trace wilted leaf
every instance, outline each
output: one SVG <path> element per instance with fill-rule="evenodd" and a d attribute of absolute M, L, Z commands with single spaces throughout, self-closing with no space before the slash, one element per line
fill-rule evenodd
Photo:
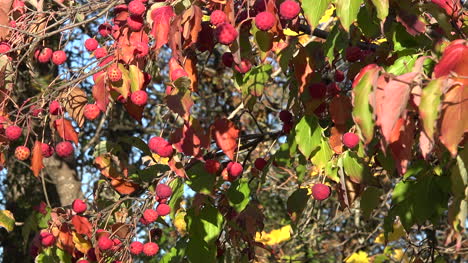
<path fill-rule="evenodd" d="M 196 5 L 191 5 L 189 9 L 185 10 L 183 14 L 181 24 L 183 28 L 183 36 L 185 40 L 184 43 L 184 49 L 197 42 L 198 40 L 199 33 L 202 29 L 202 18 L 203 14 L 201 8 Z M 205 40 L 200 40 L 203 41 Z"/>
<path fill-rule="evenodd" d="M 342 126 L 335 126 L 331 128 L 331 134 L 329 138 L 329 143 L 332 149 L 336 154 L 340 154 L 343 152 L 343 148 L 342 137 L 346 131 L 346 129 Z"/>
<path fill-rule="evenodd" d="M 337 125 L 345 125 L 347 121 L 351 120 L 352 114 L 351 116 L 352 106 L 349 97 L 341 94 L 337 94 L 337 95 L 333 97 L 329 104 L 329 110 L 331 117 L 332 121 Z"/>
<path fill-rule="evenodd" d="M 426 25 L 422 17 L 421 19 L 418 15 L 407 13 L 402 10 L 401 10 L 396 19 L 399 22 L 404 26 L 406 30 L 410 35 L 415 36 L 422 33 L 426 31 Z"/>
<path fill-rule="evenodd" d="M 140 122 L 143 116 L 143 113 L 145 105 L 139 106 L 135 104 L 129 99 L 128 98 L 124 105 L 127 111 L 131 117 Z"/>
<path fill-rule="evenodd" d="M 5 26 L 9 26 L 9 18 L 8 14 L 10 10 L 13 0 L 2 0 L 4 1 L 0 1 L 0 25 Z M 0 27 L 0 40 L 5 39 L 9 32 L 9 29 L 4 27 Z"/>
<path fill-rule="evenodd" d="M 73 225 L 75 229 L 78 234 L 82 234 L 87 236 L 90 237 L 92 233 L 92 226 L 86 217 L 83 217 L 78 215 L 74 215 L 71 220 Z"/>
<path fill-rule="evenodd" d="M 85 92 L 81 88 L 75 87 L 67 92 L 62 93 L 63 105 L 66 110 L 75 121 L 79 127 L 82 127 L 85 121 L 83 114 L 85 105 L 89 102 Z"/>
<path fill-rule="evenodd" d="M 159 49 L 168 42 L 168 37 L 171 19 L 176 14 L 174 14 L 172 6 L 165 6 L 154 9 L 151 13 L 153 21 L 151 32 L 155 40 L 154 48 Z"/>
<path fill-rule="evenodd" d="M 309 77 L 313 71 L 313 64 L 312 60 L 308 57 L 306 50 L 304 48 L 300 48 L 299 51 L 296 56 L 292 59 L 292 63 L 294 67 L 294 75 L 298 83 L 299 91 L 300 93 L 304 92 L 305 86 L 307 85 Z"/>
<path fill-rule="evenodd" d="M 111 180 L 111 184 L 115 190 L 121 194 L 128 195 L 129 195 L 136 191 L 139 187 L 137 184 L 131 182 L 124 179 L 118 178 L 119 179 L 114 178 Z"/>
<path fill-rule="evenodd" d="M 195 56 L 187 56 L 185 60 L 184 67 L 184 69 L 187 73 L 191 81 L 190 82 L 190 88 L 189 86 L 190 91 L 194 92 L 198 92 L 198 78 L 197 73 L 198 75 L 197 66 L 197 57 Z"/>
<path fill-rule="evenodd" d="M 72 232 L 72 239 L 76 249 L 82 253 L 85 254 L 89 251 L 88 250 L 92 248 L 92 246 L 91 242 L 87 240 L 79 234 L 75 233 L 77 232 Z"/>
<path fill-rule="evenodd" d="M 54 121 L 54 126 L 60 137 L 64 139 L 65 140 L 70 140 L 78 144 L 78 135 L 74 129 L 71 122 L 68 120 L 61 118 L 63 119 L 58 119 Z"/>
<path fill-rule="evenodd" d="M 169 108 L 170 109 L 175 113 L 179 114 L 184 120 L 188 120 L 188 119 L 190 115 L 190 110 L 194 103 L 188 90 L 184 91 L 178 90 L 179 89 L 174 89 L 172 93 L 166 97 L 166 101 Z"/>
<path fill-rule="evenodd" d="M 31 168 L 35 176 L 38 177 L 40 172 L 44 167 L 43 163 L 42 146 L 42 142 L 38 141 L 36 141 L 34 145 L 32 153 Z"/>
<path fill-rule="evenodd" d="M 239 134 L 239 130 L 235 126 L 233 122 L 225 118 L 221 119 L 217 119 L 211 127 L 212 137 L 215 138 L 216 143 L 231 160 L 234 160 L 234 154 L 237 149 L 237 142 Z"/>
<path fill-rule="evenodd" d="M 57 246 L 58 247 L 67 252 L 72 256 L 75 248 L 73 241 L 73 237 L 71 233 L 71 231 L 68 225 L 69 224 L 62 224 L 59 228 Z"/>

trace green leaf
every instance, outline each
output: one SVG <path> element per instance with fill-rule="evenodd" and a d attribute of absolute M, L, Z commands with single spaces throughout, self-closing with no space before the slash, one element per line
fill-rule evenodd
<path fill-rule="evenodd" d="M 362 158 L 358 157 L 356 153 L 348 150 L 344 153 L 343 153 L 341 157 L 343 161 L 343 165 L 345 172 L 350 178 L 350 180 L 354 182 L 355 183 L 361 183 L 365 181 L 370 177 L 370 172 L 368 167 L 364 162 Z"/>
<path fill-rule="evenodd" d="M 159 262 L 160 263 L 176 263 L 183 262 L 183 257 L 184 257 L 187 244 L 185 239 L 183 238 L 177 242 L 176 246 L 171 248 L 171 250 L 164 254 L 164 255 Z"/>
<path fill-rule="evenodd" d="M 467 169 L 468 165 L 468 150 L 465 145 L 464 150 L 456 156 L 457 164 L 452 169 L 450 176 L 451 182 L 451 191 L 454 196 L 461 199 L 465 199 L 465 191 L 468 186 L 468 173 Z"/>
<path fill-rule="evenodd" d="M 177 89 L 182 90 L 186 90 L 190 88 L 191 84 L 191 79 L 189 77 L 185 76 L 181 77 L 180 77 L 173 82 L 173 84 Z"/>
<path fill-rule="evenodd" d="M 187 180 L 187 184 L 195 191 L 199 193 L 206 194 L 210 194 L 212 191 L 216 178 L 215 176 L 209 173 L 205 170 L 204 165 L 202 162 L 198 162 L 188 170 L 186 171 L 187 175 L 190 180 Z"/>
<path fill-rule="evenodd" d="M 248 95 L 259 96 L 263 95 L 263 90 L 266 84 L 270 77 L 272 69 L 272 66 L 268 64 L 258 66 L 254 67 L 248 72 L 244 75 L 241 87 L 243 95 L 243 97 L 247 97 Z"/>
<path fill-rule="evenodd" d="M 249 180 L 246 178 L 242 178 L 232 183 L 226 194 L 227 197 L 230 205 L 231 206 L 238 212 L 239 212 L 243 211 L 248 204 L 250 200 L 250 195 Z"/>
<path fill-rule="evenodd" d="M 50 207 L 46 207 L 46 215 L 42 215 L 44 214 L 38 212 L 34 212 L 35 219 L 37 223 L 38 227 L 44 229 L 44 228 L 48 228 L 50 219 L 51 219 L 51 213 L 50 215 L 51 209 Z"/>
<path fill-rule="evenodd" d="M 372 186 L 370 186 L 366 188 L 366 190 L 362 193 L 361 197 L 360 206 L 363 212 L 363 214 L 365 218 L 369 218 L 371 214 L 372 211 L 379 205 L 380 201 L 380 197 L 383 193 L 384 192 L 380 189 Z"/>
<path fill-rule="evenodd" d="M 335 25 L 328 36 L 324 45 L 324 52 L 326 56 L 328 59 L 329 64 L 331 65 L 335 58 L 335 53 L 337 50 L 340 54 L 347 46 L 347 41 L 346 37 L 343 32 L 344 31 L 339 30 L 339 29 L 338 25 Z"/>
<path fill-rule="evenodd" d="M 291 217 L 292 217 L 293 221 L 297 221 L 300 216 L 305 208 L 309 199 L 308 190 L 304 188 L 300 188 L 293 192 L 287 201 L 287 210 Z"/>
<path fill-rule="evenodd" d="M 343 27 L 346 31 L 349 31 L 350 26 L 357 18 L 358 13 L 363 0 L 336 0 L 336 5 L 337 15 Z"/>
<path fill-rule="evenodd" d="M 330 179 L 337 183 L 340 182 L 340 178 L 338 176 L 338 167 L 336 163 L 336 159 L 334 160 L 330 160 L 325 167 L 325 169 L 324 171 L 326 176 Z"/>
<path fill-rule="evenodd" d="M 442 91 L 445 80 L 440 78 L 431 81 L 422 91 L 421 96 L 421 100 L 419 106 L 420 119 L 422 120 L 424 131 L 429 139 L 433 141 L 434 134 L 439 112 L 440 102 L 441 104 Z"/>
<path fill-rule="evenodd" d="M 190 238 L 187 248 L 187 254 L 189 261 L 189 262 L 196 263 L 203 262 L 210 263 L 214 263 L 216 262 L 216 258 L 217 250 L 216 246 L 214 243 L 208 244 L 203 240 L 198 238 Z"/>
<path fill-rule="evenodd" d="M 301 5 L 304 12 L 304 15 L 312 28 L 313 29 L 317 27 L 318 23 L 324 14 L 328 7 L 331 1 L 332 0 L 302 0 Z"/>
<path fill-rule="evenodd" d="M 316 166 L 318 170 L 322 170 L 327 164 L 333 155 L 334 154 L 328 142 L 328 139 L 322 137 L 321 140 L 319 150 L 315 151 L 311 158 L 312 163 Z"/>
<path fill-rule="evenodd" d="M 133 92 L 137 91 L 142 89 L 144 84 L 144 75 L 142 71 L 135 65 L 130 65 L 129 68 L 129 74 L 131 90 Z"/>
<path fill-rule="evenodd" d="M 388 15 L 389 9 L 389 0 L 372 0 L 372 4 L 373 3 L 377 10 L 377 17 L 382 21 L 384 21 Z"/>
<path fill-rule="evenodd" d="M 281 50 L 278 56 L 279 56 L 279 63 L 282 70 L 285 74 L 287 72 L 289 68 L 289 64 L 291 61 L 296 50 L 297 50 L 296 46 L 298 41 L 298 38 L 292 38 L 287 47 Z"/>
<path fill-rule="evenodd" d="M 108 141 L 100 141 L 95 147 L 93 153 L 93 157 L 96 157 L 102 154 L 111 152 L 116 153 L 120 152 L 122 150 L 121 146 Z"/>
<path fill-rule="evenodd" d="M 152 154 L 148 146 L 148 144 L 141 139 L 137 137 L 123 137 L 119 139 L 120 141 L 129 145 L 137 148 L 142 151 L 145 155 L 151 156 Z"/>
<path fill-rule="evenodd" d="M 254 37 L 254 39 L 261 53 L 260 55 L 262 61 L 266 56 L 267 52 L 271 50 L 273 46 L 273 37 L 274 37 L 272 33 L 268 31 L 263 31 L 258 29 L 255 24 L 253 25 L 252 26 L 251 33 Z"/>
<path fill-rule="evenodd" d="M 412 71 L 414 65 L 418 57 L 417 53 L 412 55 L 409 55 L 401 57 L 396 60 L 393 65 L 390 66 L 385 70 L 389 73 L 396 75 L 401 75 Z"/>
<path fill-rule="evenodd" d="M 359 26 L 359 28 L 366 38 L 373 39 L 379 38 L 381 34 L 380 29 L 379 23 L 378 19 L 374 16 L 375 12 L 367 5 L 365 7 L 361 8 L 358 14 L 357 18 L 357 22 Z"/>
<path fill-rule="evenodd" d="M 66 252 L 65 251 L 58 248 L 53 248 L 56 250 L 56 254 L 58 258 L 60 263 L 71 263 L 71 256 Z"/>
<path fill-rule="evenodd" d="M 204 203 L 206 204 L 198 211 L 195 210 L 195 208 L 189 209 L 185 218 L 187 225 L 187 230 L 188 230 L 190 239 L 195 239 L 206 242 L 206 244 L 214 244 L 217 238 L 221 232 L 224 219 L 221 213 L 215 207 L 208 203 Z"/>
<path fill-rule="evenodd" d="M 178 177 L 170 182 L 169 186 L 170 186 L 172 190 L 172 194 L 168 204 L 169 205 L 171 209 L 170 216 L 174 223 L 175 218 L 175 214 L 180 207 L 180 200 L 182 197 L 184 193 L 184 184 L 182 180 Z"/>
<path fill-rule="evenodd" d="M 5 229 L 9 232 L 11 232 L 13 230 L 15 223 L 15 219 L 12 213 L 8 210 L 0 210 L 0 227 L 6 228 Z"/>
<path fill-rule="evenodd" d="M 150 183 L 151 182 L 156 178 L 160 177 L 162 173 L 163 173 L 169 170 L 169 167 L 166 165 L 160 164 L 156 164 L 151 166 L 150 166 L 147 168 L 138 171 L 139 179 L 143 181 L 144 182 Z"/>
<path fill-rule="evenodd" d="M 315 116 L 305 115 L 299 122 L 295 127 L 296 137 L 295 135 L 295 140 L 301 153 L 308 159 L 314 151 L 316 151 L 320 148 L 322 133 L 322 128 L 319 126 L 317 118 Z"/>

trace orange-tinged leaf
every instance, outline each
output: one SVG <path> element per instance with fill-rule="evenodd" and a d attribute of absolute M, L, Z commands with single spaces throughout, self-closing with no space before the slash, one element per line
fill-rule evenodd
<path fill-rule="evenodd" d="M 164 6 L 155 9 L 151 12 L 151 16 L 153 20 L 152 28 L 151 33 L 155 40 L 154 49 L 159 49 L 168 42 L 168 37 L 170 26 L 171 18 L 175 15 L 172 6 Z"/>
<path fill-rule="evenodd" d="M 113 179 L 111 180 L 111 184 L 115 190 L 121 194 L 129 195 L 130 194 L 136 191 L 139 187 L 138 185 L 124 179 L 119 179 L 121 178 L 117 179 Z"/>
<path fill-rule="evenodd" d="M 201 152 L 201 148 L 208 148 L 209 144 L 209 138 L 208 136 L 201 127 L 197 120 L 192 119 L 190 123 L 186 122 L 183 126 L 179 128 L 172 134 L 171 141 L 178 152 L 181 152 L 188 156 L 193 156 L 197 157 Z"/>
<path fill-rule="evenodd" d="M 191 81 L 190 88 L 190 90 L 193 92 L 197 92 L 198 90 L 198 82 L 197 69 L 196 64 L 197 66 L 197 60 L 196 56 L 189 56 L 185 59 L 184 68 L 187 73 Z"/>
<path fill-rule="evenodd" d="M 38 141 L 36 141 L 34 147 L 33 147 L 31 164 L 31 168 L 35 176 L 38 177 L 40 172 L 44 167 L 43 163 L 42 146 L 42 142 Z"/>
<path fill-rule="evenodd" d="M 92 95 L 96 102 L 96 104 L 102 112 L 106 112 L 107 107 L 110 101 L 109 96 L 109 92 L 106 87 L 105 84 L 105 74 L 102 72 L 97 72 L 94 77 L 95 83 L 92 89 Z"/>
<path fill-rule="evenodd" d="M 65 140 L 70 140 L 78 144 L 78 134 L 74 129 L 72 123 L 68 120 L 61 118 L 63 119 L 58 119 L 54 121 L 54 126 L 60 137 L 64 139 Z"/>
<path fill-rule="evenodd" d="M 203 17 L 202 11 L 198 5 L 193 5 L 183 13 L 181 22 L 183 29 L 183 33 L 182 33 L 184 40 L 185 38 L 184 45 L 184 49 L 197 42 L 199 33 L 202 28 L 202 15 Z"/>
<path fill-rule="evenodd" d="M 182 178 L 186 178 L 187 177 L 183 164 L 182 164 L 176 154 L 174 157 L 169 160 L 168 165 L 172 171 Z"/>
<path fill-rule="evenodd" d="M 422 155 L 424 159 L 427 159 L 428 155 L 432 150 L 434 143 L 433 145 L 433 141 L 430 140 L 424 131 L 421 131 L 420 133 L 419 140 L 419 144 Z"/>
<path fill-rule="evenodd" d="M 171 94 L 167 96 L 166 97 L 167 106 L 175 113 L 179 114 L 184 120 L 188 120 L 190 116 L 190 110 L 194 103 L 188 90 L 184 92 L 181 91 L 175 88 L 174 87 Z"/>
<path fill-rule="evenodd" d="M 294 68 L 294 74 L 299 86 L 299 91 L 301 94 L 304 90 L 307 83 L 308 83 L 309 77 L 313 71 L 313 64 L 310 60 L 310 59 L 307 55 L 306 51 L 302 48 L 300 50 L 299 48 L 299 53 L 292 60 Z"/>
<path fill-rule="evenodd" d="M 215 138 L 216 143 L 231 160 L 234 160 L 234 154 L 237 148 L 237 141 L 239 134 L 239 130 L 235 126 L 233 122 L 225 118 L 221 119 L 217 119 L 211 127 L 212 137 Z"/>
<path fill-rule="evenodd" d="M 77 232 L 72 232 L 72 239 L 76 249 L 82 253 L 85 254 L 92 248 L 92 246 L 91 242 L 87 240 L 82 236 L 81 235 L 76 233 Z"/>
<path fill-rule="evenodd" d="M 145 105 L 141 106 L 139 106 L 135 104 L 129 99 L 128 98 L 124 105 L 127 111 L 131 117 L 140 122 L 143 116 L 143 113 Z"/>
<path fill-rule="evenodd" d="M 464 84 L 462 85 L 468 86 L 468 78 L 465 76 L 468 76 L 468 63 L 466 59 L 468 56 L 468 41 L 459 39 L 454 41 L 448 46 L 447 46 L 440 61 L 434 68 L 434 74 L 436 78 L 448 75 L 452 72 L 461 77 L 457 78 L 453 78 L 458 81 Z"/>
<path fill-rule="evenodd" d="M 85 236 L 91 237 L 92 231 L 92 226 L 86 217 L 83 217 L 78 215 L 74 215 L 72 218 L 72 223 L 77 233 L 80 234 L 87 235 Z"/>
<path fill-rule="evenodd" d="M 352 107 L 349 97 L 341 94 L 336 94 L 330 102 L 329 105 L 329 109 L 332 121 L 337 125 L 342 125 L 346 124 L 347 121 L 351 119 L 351 115 Z"/>
<path fill-rule="evenodd" d="M 73 255 L 74 249 L 73 237 L 71 233 L 70 234 L 71 231 L 68 225 L 69 224 L 62 224 L 59 229 L 57 247 L 58 247 L 67 252 L 71 255 Z"/>
<path fill-rule="evenodd" d="M 340 154 L 343 152 L 343 148 L 342 137 L 346 130 L 344 126 L 335 126 L 331 128 L 331 135 L 329 139 L 329 143 L 332 149 L 336 154 Z"/>
<path fill-rule="evenodd" d="M 412 148 L 415 141 L 415 123 L 410 119 L 412 118 L 408 116 L 403 125 L 396 127 L 399 133 L 398 140 L 389 144 L 389 147 L 394 160 L 395 160 L 396 167 L 400 175 L 402 175 L 406 172 L 407 166 L 412 157 Z"/>
<path fill-rule="evenodd" d="M 443 99 L 442 106 L 442 111 L 440 121 L 440 140 L 450 152 L 453 158 L 457 155 L 457 149 L 458 145 L 462 140 L 465 133 L 468 132 L 468 89 L 461 85 L 453 85 L 446 93 Z"/>
<path fill-rule="evenodd" d="M 66 110 L 75 121 L 79 127 L 82 127 L 85 121 L 84 115 L 83 114 L 85 105 L 89 102 L 86 94 L 81 88 L 75 87 L 70 90 L 61 94 L 63 100 L 63 104 Z"/>
<path fill-rule="evenodd" d="M 101 171 L 102 175 L 108 178 L 118 178 L 122 176 L 119 172 L 118 166 L 112 161 L 111 156 L 110 154 L 103 154 L 95 158 L 94 163 L 97 168 Z"/>
<path fill-rule="evenodd" d="M 131 232 L 132 228 L 130 225 L 122 223 L 116 223 L 111 226 L 111 231 L 117 236 L 122 239 L 126 239 L 129 235 Z"/>
<path fill-rule="evenodd" d="M 8 14 L 10 10 L 13 0 L 3 0 L 1 1 L 0 2 L 0 25 L 5 26 L 9 26 L 9 18 Z M 5 39 L 9 32 L 9 29 L 5 27 L 0 27 L 0 40 Z"/>

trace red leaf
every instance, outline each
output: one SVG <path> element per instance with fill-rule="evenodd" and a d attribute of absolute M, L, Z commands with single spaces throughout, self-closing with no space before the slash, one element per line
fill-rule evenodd
<path fill-rule="evenodd" d="M 376 93 L 375 102 L 377 119 L 377 123 L 381 128 L 382 133 L 387 143 L 389 143 L 392 131 L 397 121 L 401 116 L 407 105 L 410 93 L 410 87 L 407 83 L 411 82 L 419 73 L 411 72 L 392 79 L 384 85 L 379 81 Z"/>
<path fill-rule="evenodd" d="M 307 55 L 307 52 L 302 48 L 301 48 L 296 56 L 293 60 L 292 62 L 294 67 L 294 74 L 299 86 L 299 92 L 301 93 L 303 92 L 306 85 L 309 81 L 309 76 L 313 71 L 313 64 Z"/>
<path fill-rule="evenodd" d="M 168 163 L 169 166 L 171 170 L 175 173 L 180 177 L 182 178 L 186 178 L 187 177 L 186 174 L 183 164 L 178 160 L 175 159 L 177 159 L 176 155 L 175 157 L 170 159 Z"/>
<path fill-rule="evenodd" d="M 336 94 L 338 95 L 334 96 L 329 105 L 329 109 L 332 121 L 337 125 L 342 125 L 346 124 L 346 122 L 352 118 L 351 111 L 352 113 L 352 107 L 351 102 L 349 97 L 340 94 Z"/>
<path fill-rule="evenodd" d="M 462 85 L 468 86 L 468 78 L 465 76 L 468 76 L 468 63 L 466 59 L 468 56 L 468 42 L 464 40 L 459 39 L 454 41 L 448 46 L 446 48 L 441 59 L 434 69 L 434 74 L 436 78 L 443 76 L 448 75 L 452 72 L 456 73 L 461 78 L 453 78 L 458 81 L 464 84 Z"/>
<path fill-rule="evenodd" d="M 343 148 L 342 137 L 345 132 L 346 134 L 346 130 L 344 126 L 338 125 L 331 128 L 331 135 L 329 139 L 329 143 L 331 147 L 336 154 L 340 154 L 343 152 Z"/>
<path fill-rule="evenodd" d="M 99 72 L 94 75 L 95 84 L 92 89 L 93 98 L 95 99 L 96 103 L 96 104 L 102 112 L 106 112 L 107 106 L 109 103 L 109 92 L 106 87 L 105 84 L 105 77 L 104 79 L 105 74 L 103 72 Z"/>
<path fill-rule="evenodd" d="M 86 235 L 89 237 L 91 237 L 92 231 L 92 226 L 86 217 L 83 217 L 78 215 L 74 215 L 71 220 L 74 227 L 77 233 L 80 234 Z"/>
<path fill-rule="evenodd" d="M 446 147 L 454 158 L 456 156 L 458 144 L 462 141 L 464 135 L 468 130 L 468 90 L 466 87 L 459 85 L 455 85 L 448 90 L 444 97 L 442 104 L 442 111 L 440 121 L 440 140 Z"/>
<path fill-rule="evenodd" d="M 415 133 L 415 125 L 413 121 L 411 121 L 410 117 L 406 117 L 408 118 L 404 121 L 404 125 L 397 125 L 396 129 L 399 129 L 394 132 L 398 134 L 398 140 L 390 144 L 389 145 L 390 150 L 394 160 L 396 164 L 396 167 L 400 175 L 403 175 L 406 171 L 408 163 L 412 156 L 412 147 L 414 143 L 415 139 L 414 137 Z"/>
<path fill-rule="evenodd" d="M 58 119 L 54 121 L 54 126 L 58 133 L 60 137 L 61 137 L 65 140 L 70 140 L 78 144 L 78 135 L 74 129 L 71 122 L 69 120 L 63 119 Z"/>
<path fill-rule="evenodd" d="M 128 98 L 124 105 L 127 111 L 131 117 L 140 122 L 143 116 L 143 113 L 145 105 L 141 106 L 139 106 L 135 104 L 129 99 Z"/>
<path fill-rule="evenodd" d="M 168 36 L 170 25 L 171 18 L 175 15 L 173 11 L 172 6 L 165 6 L 154 9 L 151 13 L 151 15 L 153 22 L 151 33 L 155 39 L 155 43 L 154 48 L 159 49 L 168 42 Z"/>
<path fill-rule="evenodd" d="M 138 185 L 124 179 L 112 179 L 111 181 L 111 185 L 113 186 L 115 190 L 121 194 L 129 195 L 130 194 L 136 191 L 139 187 Z"/>
<path fill-rule="evenodd" d="M 35 176 L 38 177 L 40 172 L 44 167 L 43 163 L 42 146 L 42 142 L 36 140 L 32 153 L 31 168 Z"/>
<path fill-rule="evenodd" d="M 188 48 L 191 45 L 197 42 L 199 33 L 202 28 L 202 18 L 203 14 L 201 9 L 197 5 L 193 5 L 183 13 L 182 18 L 183 36 L 185 40 L 184 43 L 184 49 Z"/>
<path fill-rule="evenodd" d="M 192 156 L 196 157 L 201 154 L 201 148 L 208 148 L 209 144 L 209 139 L 208 137 L 200 126 L 197 120 L 192 120 L 191 123 L 185 123 L 183 127 L 178 128 L 172 136 L 171 140 L 177 151 L 183 153 L 188 156 Z"/>
<path fill-rule="evenodd" d="M 196 64 L 197 66 L 197 60 L 196 56 L 189 56 L 185 58 L 184 68 L 187 73 L 191 81 L 190 90 L 190 91 L 195 92 L 199 91 L 198 90 L 198 78 L 197 73 L 198 75 Z"/>
<path fill-rule="evenodd" d="M 405 12 L 400 12 L 400 13 L 397 17 L 397 21 L 399 22 L 406 28 L 407 32 L 413 36 L 420 34 L 426 31 L 426 25 L 419 16 L 413 14 L 409 14 Z"/>
<path fill-rule="evenodd" d="M 183 93 L 177 89 L 175 88 L 174 87 L 171 94 L 166 97 L 167 106 L 175 113 L 179 114 L 184 120 L 188 120 L 190 115 L 190 110 L 194 103 L 190 95 L 190 94 L 189 90 Z"/>
<path fill-rule="evenodd" d="M 219 119 L 215 121 L 215 122 L 211 127 L 212 135 L 215 139 L 216 143 L 231 160 L 234 160 L 234 154 L 237 148 L 237 141 L 239 134 L 239 130 L 235 127 L 234 123 L 224 117 L 223 119 Z"/>

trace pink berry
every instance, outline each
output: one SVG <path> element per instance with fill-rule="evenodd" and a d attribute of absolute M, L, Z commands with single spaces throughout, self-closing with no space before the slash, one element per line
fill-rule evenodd
<path fill-rule="evenodd" d="M 6 136 L 8 140 L 12 141 L 16 140 L 20 138 L 22 133 L 22 129 L 18 126 L 14 125 L 6 128 L 5 133 Z"/>
<path fill-rule="evenodd" d="M 53 51 L 52 49 L 46 47 L 46 48 L 37 49 L 35 52 L 35 58 L 39 61 L 37 62 L 44 63 L 48 63 L 52 57 Z"/>
<path fill-rule="evenodd" d="M 46 143 L 42 143 L 41 148 L 43 157 L 47 158 L 51 157 L 54 153 L 55 152 L 53 147 Z"/>
<path fill-rule="evenodd" d="M 318 184 L 314 184 L 314 185 L 312 188 L 312 194 L 314 198 L 315 199 L 320 201 L 323 200 L 327 199 L 330 195 L 331 192 L 329 187 L 326 185 L 319 183 Z"/>
<path fill-rule="evenodd" d="M 271 29 L 275 24 L 276 23 L 276 19 L 274 15 L 272 13 L 266 11 L 258 13 L 255 18 L 255 23 L 258 29 L 265 31 L 267 31 Z"/>
<path fill-rule="evenodd" d="M 164 138 L 160 137 L 153 137 L 149 140 L 148 145 L 148 146 L 152 152 L 156 153 L 159 148 L 164 146 L 169 145 L 169 141 L 168 143 Z"/>
<path fill-rule="evenodd" d="M 110 81 L 113 82 L 117 82 L 121 80 L 122 80 L 122 71 L 119 69 L 118 64 L 114 64 L 110 66 L 109 66 L 107 70 L 107 75 Z"/>
<path fill-rule="evenodd" d="M 226 22 L 227 17 L 225 13 L 223 11 L 219 10 L 216 10 L 211 13 L 210 20 L 211 24 L 212 24 L 215 26 L 217 26 L 225 22 Z"/>
<path fill-rule="evenodd" d="M 98 27 L 98 31 L 101 36 L 106 37 L 111 34 L 112 27 L 111 26 L 109 23 L 104 23 L 102 24 Z"/>
<path fill-rule="evenodd" d="M 48 247 L 53 245 L 55 242 L 55 238 L 51 233 L 47 232 L 41 232 L 40 235 L 40 239 L 41 243 L 44 247 Z"/>
<path fill-rule="evenodd" d="M 63 157 L 67 157 L 71 156 L 74 151 L 74 148 L 72 144 L 68 141 L 65 141 L 58 143 L 55 148 L 55 150 L 58 156 Z"/>
<path fill-rule="evenodd" d="M 104 250 L 108 250 L 112 248 L 113 244 L 113 241 L 106 235 L 104 235 L 100 237 L 98 241 L 98 245 L 99 249 Z"/>
<path fill-rule="evenodd" d="M 161 199 L 165 199 L 169 198 L 172 194 L 172 190 L 168 185 L 164 184 L 158 184 L 156 188 L 156 193 L 157 197 Z"/>
<path fill-rule="evenodd" d="M 141 1 L 137 0 L 132 0 L 128 5 L 128 10 L 131 15 L 140 16 L 142 16 L 146 10 L 146 8 L 144 4 Z"/>
<path fill-rule="evenodd" d="M 97 49 L 99 44 L 97 40 L 93 38 L 90 38 L 85 41 L 85 48 L 89 51 L 91 52 L 96 50 Z"/>
<path fill-rule="evenodd" d="M 169 214 L 171 210 L 170 206 L 166 204 L 159 204 L 156 209 L 156 213 L 157 212 L 159 216 L 165 216 Z"/>
<path fill-rule="evenodd" d="M 342 143 L 347 147 L 351 149 L 355 147 L 359 144 L 359 136 L 354 133 L 346 132 L 342 137 Z"/>
<path fill-rule="evenodd" d="M 143 214 L 143 218 L 147 221 L 145 222 L 151 223 L 157 220 L 158 216 L 158 214 L 155 210 L 151 209 L 146 209 Z"/>
<path fill-rule="evenodd" d="M 77 261 L 77 263 L 89 263 L 89 261 L 85 259 L 80 259 L 82 260 Z"/>
<path fill-rule="evenodd" d="M 9 44 L 5 42 L 1 42 L 0 45 L 0 54 L 2 54 L 8 52 L 11 48 Z"/>
<path fill-rule="evenodd" d="M 138 255 L 142 253 L 143 249 L 143 245 L 142 243 L 138 241 L 135 241 L 131 243 L 129 249 L 131 254 L 136 255 Z"/>
<path fill-rule="evenodd" d="M 280 120 L 284 123 L 288 123 L 292 121 L 293 115 L 287 110 L 282 110 L 279 114 L 279 116 Z"/>
<path fill-rule="evenodd" d="M 221 166 L 221 164 L 216 160 L 206 160 L 205 165 L 205 169 L 208 173 L 212 174 L 216 174 Z"/>
<path fill-rule="evenodd" d="M 218 42 L 222 44 L 229 45 L 237 39 L 238 33 L 236 29 L 231 24 L 227 23 L 224 23 L 217 26 L 216 31 L 216 36 L 218 40 Z"/>
<path fill-rule="evenodd" d="M 51 115 L 58 115 L 62 113 L 62 108 L 59 102 L 55 100 L 51 102 L 49 106 L 49 111 Z"/>
<path fill-rule="evenodd" d="M 153 256 L 157 254 L 159 250 L 159 246 L 156 243 L 152 242 L 147 242 L 149 243 L 145 243 L 143 247 L 143 253 L 147 256 Z"/>
<path fill-rule="evenodd" d="M 95 104 L 88 104 L 84 106 L 84 111 L 83 113 L 85 118 L 92 121 L 93 120 L 97 118 L 100 114 L 100 110 L 98 106 Z"/>
<path fill-rule="evenodd" d="M 67 56 L 65 52 L 66 51 L 60 50 L 56 50 L 58 51 L 54 51 L 52 55 L 52 62 L 56 65 L 62 65 L 67 60 Z"/>
<path fill-rule="evenodd" d="M 133 92 L 131 95 L 131 100 L 135 105 L 142 106 L 146 104 L 147 102 L 148 96 L 146 92 L 142 90 L 140 90 Z"/>
<path fill-rule="evenodd" d="M 250 61 L 251 60 L 246 59 L 242 59 L 240 64 L 239 65 L 235 65 L 234 67 L 239 73 L 244 74 L 248 72 L 251 69 L 252 65 Z"/>
<path fill-rule="evenodd" d="M 169 157 L 173 154 L 174 149 L 173 149 L 172 145 L 168 145 L 161 147 L 157 150 L 156 154 L 160 155 L 159 156 L 164 158 Z"/>
<path fill-rule="evenodd" d="M 98 48 L 94 51 L 94 55 L 96 59 L 99 59 L 104 57 L 107 56 L 107 50 L 103 47 L 99 48 Z"/>
<path fill-rule="evenodd" d="M 87 204 L 85 202 L 80 199 L 75 199 L 72 204 L 72 209 L 77 213 L 82 213 L 86 211 L 87 209 Z"/>
<path fill-rule="evenodd" d="M 31 153 L 29 148 L 25 146 L 18 146 L 15 150 L 15 157 L 19 160 L 23 161 L 28 159 Z"/>
<path fill-rule="evenodd" d="M 299 15 L 301 8 L 299 3 L 293 0 L 287 0 L 283 2 L 282 2 L 279 8 L 279 12 L 282 18 L 289 20 L 293 19 Z"/>
<path fill-rule="evenodd" d="M 240 176 L 243 172 L 243 168 L 241 164 L 237 162 L 230 162 L 227 167 L 227 171 L 229 175 L 230 176 L 236 178 Z"/>

